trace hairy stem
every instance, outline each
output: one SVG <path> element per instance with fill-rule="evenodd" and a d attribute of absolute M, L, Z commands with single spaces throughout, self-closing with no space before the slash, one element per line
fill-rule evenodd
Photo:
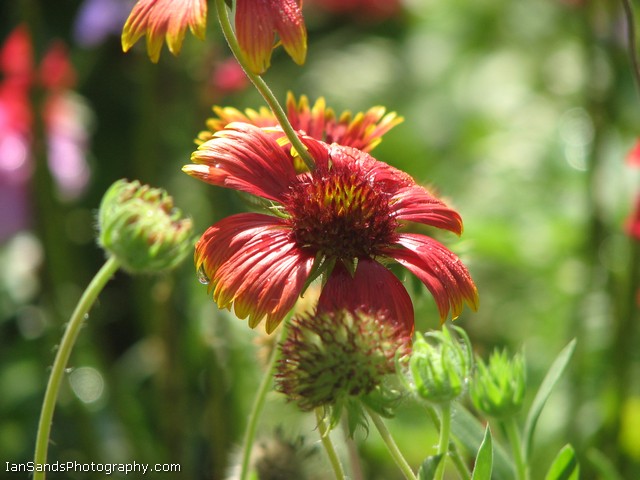
<path fill-rule="evenodd" d="M 315 169 L 315 162 L 295 132 L 288 119 L 283 109 L 266 83 L 261 76 L 253 73 L 248 66 L 245 60 L 230 22 L 226 6 L 224 0 L 215 0 L 216 9 L 222 31 L 231 50 L 247 76 L 265 100 L 275 116 L 291 144 L 306 165 L 309 170 Z"/>
<path fill-rule="evenodd" d="M 52 420 L 59 391 L 67 364 L 79 333 L 85 319 L 91 307 L 106 284 L 121 265 L 115 257 L 110 257 L 96 274 L 81 297 L 67 325 L 56 354 L 45 393 L 41 410 L 36 439 L 34 458 L 35 465 L 46 464 Z M 36 469 L 33 476 L 34 480 L 44 480 L 46 475 L 44 469 Z"/>
<path fill-rule="evenodd" d="M 264 406 L 267 394 L 268 393 L 272 382 L 273 372 L 275 368 L 276 362 L 279 356 L 278 345 L 287 335 L 286 319 L 281 328 L 281 334 L 279 340 L 274 348 L 258 389 L 253 403 L 245 433 L 243 444 L 240 480 L 246 480 L 249 470 L 249 465 L 250 457 L 257 429 L 258 422 Z"/>
<path fill-rule="evenodd" d="M 407 480 L 417 480 L 415 475 L 410 466 L 400 451 L 385 424 L 378 414 L 369 408 L 366 408 L 368 413 L 393 459 L 404 475 Z"/>
<path fill-rule="evenodd" d="M 343 480 L 345 477 L 344 471 L 330 437 L 330 430 L 325 421 L 323 410 L 320 406 L 315 409 L 317 425 L 320 435 L 321 441 L 329 459 L 336 478 L 338 480 Z"/>

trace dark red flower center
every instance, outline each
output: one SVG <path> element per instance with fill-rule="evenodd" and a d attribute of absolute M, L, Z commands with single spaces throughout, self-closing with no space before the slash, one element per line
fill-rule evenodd
<path fill-rule="evenodd" d="M 362 175 L 359 171 L 344 167 L 334 167 L 323 172 L 316 171 L 291 188 L 285 207 L 290 216 L 294 240 L 303 248 L 307 248 L 331 258 L 350 260 L 357 258 L 372 257 L 380 254 L 380 249 L 394 242 L 396 229 L 398 224 L 389 206 L 389 195 Z"/>

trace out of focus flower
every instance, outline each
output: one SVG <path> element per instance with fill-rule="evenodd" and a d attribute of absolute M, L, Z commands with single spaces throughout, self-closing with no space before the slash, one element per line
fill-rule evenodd
<path fill-rule="evenodd" d="M 0 49 L 0 70 L 3 76 L 0 86 L 0 183 L 6 205 L 12 205 L 12 209 L 3 209 L 2 236 L 9 235 L 18 229 L 25 228 L 28 222 L 27 185 L 33 169 L 32 154 L 32 142 L 33 115 L 31 101 L 32 88 L 44 89 L 44 98 L 42 110 L 34 113 L 42 116 L 46 138 L 48 164 L 60 196 L 67 199 L 77 196 L 85 189 L 90 172 L 85 158 L 88 140 L 89 111 L 82 99 L 70 90 L 75 83 L 75 72 L 69 60 L 66 48 L 60 42 L 52 44 L 36 70 L 29 33 L 25 26 L 20 25 L 9 35 Z"/>
<path fill-rule="evenodd" d="M 396 15 L 400 12 L 402 7 L 401 0 L 308 0 L 308 4 L 315 6 L 334 14 L 341 15 L 349 15 L 359 20 L 378 21 L 392 17 Z"/>
<path fill-rule="evenodd" d="M 181 211 L 174 207 L 173 200 L 164 190 L 143 185 L 136 181 L 119 180 L 110 187 L 103 197 L 98 215 L 99 243 L 107 251 L 118 259 L 124 269 L 134 273 L 157 272 L 174 268 L 184 260 L 192 247 L 192 221 L 182 217 Z"/>
<path fill-rule="evenodd" d="M 625 230 L 628 235 L 636 240 L 640 241 L 640 195 L 638 195 L 633 211 L 627 219 L 625 223 Z"/>
<path fill-rule="evenodd" d="M 640 139 L 628 153 L 626 158 L 626 162 L 628 166 L 633 167 L 640 167 Z"/>
<path fill-rule="evenodd" d="M 386 113 L 386 109 L 381 106 L 375 106 L 364 112 L 359 112 L 354 116 L 350 111 L 344 111 L 338 117 L 334 111 L 326 106 L 325 98 L 319 97 L 311 108 L 308 99 L 304 94 L 297 100 L 292 93 L 288 91 L 286 105 L 287 117 L 294 130 L 317 140 L 321 140 L 329 144 L 333 143 L 356 148 L 365 152 L 369 152 L 380 143 L 384 134 L 404 120 L 394 112 Z M 279 124 L 269 108 L 263 107 L 258 110 L 246 109 L 244 113 L 232 107 L 222 107 L 214 106 L 213 110 L 217 117 L 208 119 L 206 125 L 208 130 L 200 133 L 197 142 L 200 144 L 212 138 L 215 132 L 222 130 L 228 124 L 234 122 L 240 122 L 252 124 L 261 127 L 274 127 Z"/>
<path fill-rule="evenodd" d="M 107 37 L 111 35 L 120 35 L 122 28 L 134 4 L 134 0 L 85 0 L 80 7 L 76 16 L 74 23 L 74 38 L 78 44 L 84 47 L 94 47 L 104 42 Z"/>
<path fill-rule="evenodd" d="M 302 65 L 305 61 L 307 49 L 307 33 L 301 9 L 298 0 L 236 0 L 235 28 L 238 42 L 250 69 L 253 73 L 262 74 L 269 68 L 273 49 L 276 44 L 275 38 L 277 33 L 284 49 L 297 64 Z"/>
<path fill-rule="evenodd" d="M 206 28 L 207 4 L 206 0 L 138 0 L 124 26 L 121 38 L 123 51 L 127 52 L 141 37 L 146 35 L 147 52 L 152 62 L 157 63 L 159 59 L 163 43 L 165 39 L 170 52 L 175 55 L 179 54 L 183 43 L 187 27 L 191 30 L 192 34 L 200 39 L 204 39 Z"/>
<path fill-rule="evenodd" d="M 249 84 L 247 76 L 240 65 L 234 57 L 230 57 L 219 63 L 214 69 L 211 81 L 217 95 L 227 95 L 228 94 L 244 90 Z"/>
<path fill-rule="evenodd" d="M 377 311 L 385 311 L 410 334 L 414 326 L 414 314 L 410 297 L 401 282 L 384 265 L 389 261 L 396 261 L 418 276 L 434 296 L 442 321 L 452 312 L 454 318 L 459 315 L 465 302 L 475 309 L 477 304 L 477 290 L 467 270 L 458 257 L 441 244 L 426 235 L 400 232 L 405 223 L 417 222 L 461 234 L 462 224 L 459 214 L 416 183 L 409 175 L 386 164 L 357 149 L 300 136 L 317 165 L 313 171 L 299 173 L 294 166 L 295 157 L 283 134 L 275 139 L 273 127 L 265 130 L 247 123 L 232 123 L 201 145 L 192 155 L 193 164 L 183 167 L 186 173 L 208 183 L 241 191 L 264 199 L 271 214 L 245 213 L 230 216 L 210 227 L 196 244 L 195 261 L 199 273 L 220 308 L 234 308 L 237 317 L 247 318 L 252 329 L 266 316 L 266 332 L 272 332 L 312 280 L 322 274 L 327 278 L 317 306 L 319 313 L 347 308 L 355 310 L 365 305 Z"/>
<path fill-rule="evenodd" d="M 366 395 L 380 385 L 384 376 L 395 371 L 395 356 L 403 357 L 409 354 L 411 349 L 411 339 L 403 329 L 396 325 L 382 312 L 368 312 L 364 310 L 341 310 L 294 317 L 289 326 L 288 336 L 281 346 L 281 356 L 276 368 L 276 388 L 297 404 L 303 410 L 311 410 L 317 407 L 339 403 L 344 397 Z"/>
<path fill-rule="evenodd" d="M 482 413 L 495 418 L 504 418 L 516 414 L 522 406 L 526 388 L 526 374 L 524 358 L 522 354 L 516 354 L 511 360 L 505 351 L 493 351 L 486 365 L 482 359 L 477 360 L 477 368 L 474 380 L 471 384 L 470 395 L 475 407 Z"/>

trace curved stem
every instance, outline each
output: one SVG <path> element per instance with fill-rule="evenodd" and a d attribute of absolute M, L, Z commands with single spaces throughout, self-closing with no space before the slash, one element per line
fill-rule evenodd
<path fill-rule="evenodd" d="M 323 446 L 328 456 L 336 478 L 338 480 L 342 480 L 346 478 L 341 464 L 330 437 L 330 430 L 327 426 L 324 417 L 323 409 L 320 406 L 315 409 L 317 424 Z"/>
<path fill-rule="evenodd" d="M 34 458 L 35 465 L 42 465 L 46 463 L 51 426 L 57 398 L 64 372 L 72 350 L 84 321 L 91 307 L 106 284 L 121 265 L 115 257 L 110 257 L 96 274 L 81 297 L 67 325 L 53 363 L 42 406 L 36 439 Z M 34 480 L 44 480 L 45 476 L 44 469 L 36 469 L 33 476 Z"/>
<path fill-rule="evenodd" d="M 503 423 L 503 425 L 507 435 L 508 440 L 511 446 L 516 466 L 516 480 L 529 480 L 529 474 L 528 469 L 524 455 L 519 432 L 515 417 L 507 418 Z"/>
<path fill-rule="evenodd" d="M 417 480 L 415 475 L 410 466 L 400 451 L 391 435 L 380 416 L 368 407 L 365 407 L 368 413 L 391 455 L 395 462 L 402 472 L 407 480 Z"/>
<path fill-rule="evenodd" d="M 435 480 L 440 480 L 443 478 L 447 455 L 449 448 L 449 441 L 451 421 L 451 404 L 448 402 L 444 402 L 440 408 L 441 412 L 440 433 L 438 448 L 437 453 L 441 455 L 435 475 Z"/>
<path fill-rule="evenodd" d="M 293 147 L 304 162 L 309 170 L 315 169 L 315 162 L 295 132 L 288 119 L 284 111 L 278 102 L 273 93 L 261 76 L 253 73 L 248 66 L 245 60 L 230 22 L 226 6 L 224 0 L 215 0 L 216 9 L 221 27 L 226 40 L 232 52 L 248 77 L 263 97 L 275 116 L 287 137 Z"/>
<path fill-rule="evenodd" d="M 281 334 L 271 354 L 266 370 L 256 393 L 245 432 L 243 444 L 240 480 L 246 480 L 249 470 L 249 466 L 250 456 L 255 438 L 258 422 L 264 406 L 267 394 L 270 388 L 277 359 L 279 355 L 278 345 L 287 335 L 286 319 L 281 328 Z"/>

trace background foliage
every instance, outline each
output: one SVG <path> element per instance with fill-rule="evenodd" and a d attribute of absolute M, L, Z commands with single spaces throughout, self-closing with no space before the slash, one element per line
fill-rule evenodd
<path fill-rule="evenodd" d="M 266 78 L 281 100 L 289 89 L 314 99 L 322 95 L 336 111 L 357 111 L 381 104 L 406 118 L 374 151 L 375 157 L 410 172 L 419 182 L 435 187 L 463 216 L 466 230 L 461 238 L 441 237 L 465 260 L 480 290 L 481 305 L 477 314 L 466 311 L 457 322 L 468 331 L 476 351 L 485 357 L 495 345 L 526 352 L 531 396 L 556 354 L 574 336 L 579 342 L 570 370 L 542 415 L 536 438 L 536 456 L 547 466 L 561 445 L 571 441 L 579 454 L 584 478 L 604 478 L 596 467 L 605 457 L 627 478 L 640 478 L 640 356 L 638 348 L 638 245 L 623 230 L 638 190 L 638 172 L 624 163 L 638 133 L 640 102 L 629 65 L 623 14 L 617 2 L 477 0 L 407 0 L 390 15 L 371 16 L 372 8 L 334 14 L 310 0 L 304 2 L 310 40 L 307 65 L 300 69 L 279 51 Z M 245 208 L 238 195 L 199 183 L 181 173 L 213 103 L 256 108 L 263 102 L 251 88 L 229 91 L 216 82 L 215 70 L 228 56 L 211 7 L 206 43 L 189 36 L 178 59 L 164 51 L 158 65 L 150 64 L 141 44 L 125 55 L 121 52 L 118 28 L 92 44 L 82 37 L 80 12 L 89 2 L 23 0 L 0 5 L 0 43 L 20 23 L 29 27 L 37 60 L 55 38 L 65 42 L 77 74 L 76 90 L 92 113 L 83 122 L 92 132 L 87 156 L 92 176 L 84 193 L 71 201 L 57 194 L 42 153 L 38 90 L 33 93 L 34 129 L 33 172 L 18 195 L 5 177 L 0 179 L 4 214 L 26 208 L 25 226 L 0 238 L 0 461 L 24 462 L 31 459 L 40 404 L 54 347 L 79 294 L 105 258 L 94 242 L 94 214 L 104 190 L 116 179 L 125 177 L 167 189 L 201 232 L 218 219 Z M 50 459 L 107 462 L 181 463 L 181 478 L 224 479 L 241 436 L 260 372 L 257 345 L 262 336 L 214 305 L 197 279 L 190 261 L 169 276 L 132 278 L 119 273 L 107 287 L 82 333 L 54 420 Z M 280 429 L 282 437 L 295 444 L 301 434 L 316 479 L 328 474 L 311 421 L 273 394 L 260 431 L 267 438 Z M 417 465 L 436 442 L 433 428 L 415 406 L 407 403 L 390 426 L 410 461 Z M 357 436 L 363 452 L 365 478 L 393 479 L 399 476 L 374 432 Z M 419 283 L 409 278 L 421 332 L 438 326 L 433 300 Z"/>

